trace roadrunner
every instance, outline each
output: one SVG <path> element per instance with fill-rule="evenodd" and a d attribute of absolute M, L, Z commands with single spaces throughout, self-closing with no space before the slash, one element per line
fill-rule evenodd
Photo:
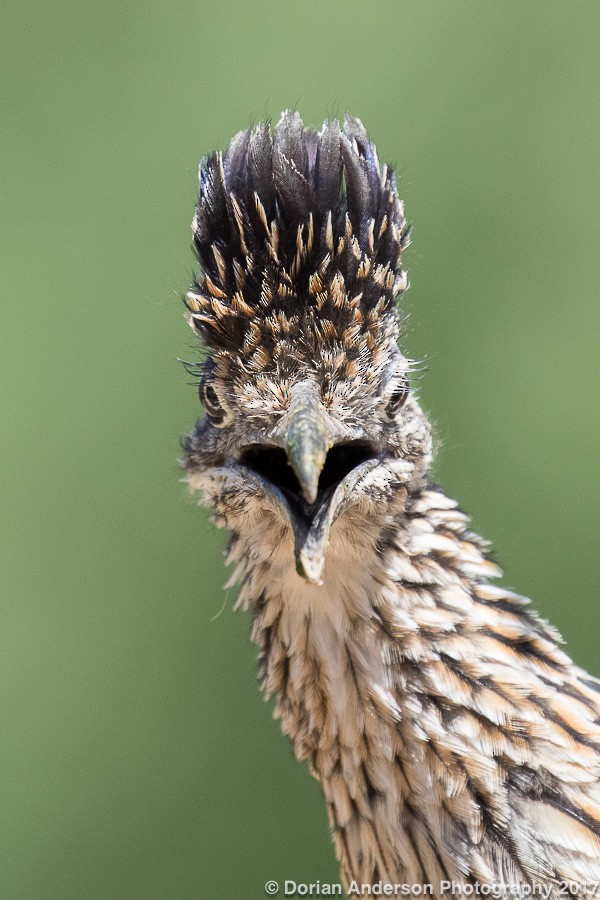
<path fill-rule="evenodd" d="M 400 320 L 395 301 L 408 285 L 400 260 L 410 236 L 392 169 L 379 164 L 375 148 L 358 118 L 325 122 L 319 133 L 305 128 L 297 112 L 285 112 L 272 133 L 267 123 L 236 134 L 225 153 L 215 152 L 202 161 L 193 239 L 201 270 L 186 298 L 188 321 L 207 349 L 206 360 L 196 365 L 205 414 L 183 445 L 188 484 L 212 508 L 216 524 L 230 529 L 229 561 L 237 564 L 231 582 L 242 583 L 238 602 L 252 611 L 252 636 L 259 648 L 259 678 L 296 753 L 322 785 L 344 884 L 431 884 L 436 895 L 444 882 L 543 889 L 546 896 L 564 893 L 600 894 L 600 683 L 575 666 L 561 648 L 559 634 L 529 609 L 528 600 L 492 582 L 502 573 L 488 555 L 488 545 L 469 529 L 469 517 L 430 480 L 432 432 L 411 385 L 411 364 L 398 347 Z"/>

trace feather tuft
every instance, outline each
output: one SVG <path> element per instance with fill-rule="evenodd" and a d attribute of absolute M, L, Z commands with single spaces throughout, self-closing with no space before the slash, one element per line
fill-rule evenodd
<path fill-rule="evenodd" d="M 346 117 L 342 129 L 337 119 L 325 122 L 319 132 L 305 127 L 297 111 L 285 111 L 271 133 L 269 122 L 237 133 L 224 153 L 217 151 L 202 160 L 200 168 L 200 191 L 193 226 L 194 247 L 202 269 L 193 286 L 190 308 L 195 313 L 199 297 L 218 298 L 222 303 L 218 323 L 210 321 L 212 307 L 190 320 L 210 350 L 244 354 L 246 330 L 240 326 L 239 307 L 254 311 L 258 326 L 268 318 L 281 314 L 301 323 L 314 306 L 332 321 L 339 335 L 356 320 L 356 311 L 349 298 L 359 295 L 364 322 L 370 322 L 369 313 L 376 308 L 379 315 L 396 319 L 395 299 L 407 285 L 401 264 L 401 253 L 407 243 L 407 226 L 392 170 L 379 165 L 376 150 L 359 118 Z M 346 286 L 341 296 L 339 284 Z"/>

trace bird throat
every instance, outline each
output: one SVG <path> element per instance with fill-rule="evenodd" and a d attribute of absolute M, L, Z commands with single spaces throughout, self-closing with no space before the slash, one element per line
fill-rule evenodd
<path fill-rule="evenodd" d="M 321 782 L 340 859 L 348 884 L 352 878 L 371 883 L 379 878 L 391 881 L 418 879 L 419 869 L 400 862 L 397 853 L 399 842 L 398 827 L 403 818 L 405 805 L 397 759 L 412 758 L 421 750 L 406 716 L 404 736 L 397 730 L 403 715 L 397 681 L 403 662 L 398 644 L 387 632 L 379 610 L 387 608 L 393 589 L 395 606 L 399 598 L 385 573 L 372 522 L 339 523 L 334 526 L 321 585 L 311 584 L 288 567 L 287 572 L 274 561 L 270 569 L 270 578 L 259 599 L 253 601 L 252 637 L 259 647 L 259 678 L 266 695 L 276 697 L 275 710 L 299 760 L 306 760 L 313 775 Z M 407 608 L 415 599 L 406 595 Z"/>

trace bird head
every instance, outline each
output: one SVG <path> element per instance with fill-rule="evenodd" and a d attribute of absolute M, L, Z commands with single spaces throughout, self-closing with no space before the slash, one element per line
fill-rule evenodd
<path fill-rule="evenodd" d="M 359 119 L 325 122 L 320 132 L 305 129 L 298 113 L 287 111 L 272 132 L 266 123 L 235 135 L 225 153 L 215 152 L 201 162 L 199 199 L 192 228 L 201 270 L 186 298 L 188 321 L 207 349 L 207 358 L 196 366 L 200 379 L 200 399 L 206 414 L 185 442 L 183 463 L 192 489 L 201 488 L 219 523 L 241 532 L 254 528 L 256 542 L 268 528 L 281 538 L 291 535 L 297 573 L 310 582 L 320 583 L 332 529 L 343 517 L 365 515 L 382 526 L 403 506 L 407 493 L 423 481 L 431 456 L 430 428 L 410 388 L 410 364 L 398 347 L 400 321 L 395 299 L 408 286 L 400 255 L 408 243 L 408 230 L 392 170 L 380 167 L 375 149 Z"/>

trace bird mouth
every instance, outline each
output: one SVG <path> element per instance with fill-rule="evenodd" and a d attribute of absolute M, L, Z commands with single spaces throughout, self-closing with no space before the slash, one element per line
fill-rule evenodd
<path fill-rule="evenodd" d="M 245 449 L 240 458 L 241 464 L 250 469 L 279 489 L 284 495 L 294 514 L 303 519 L 309 524 L 313 520 L 318 509 L 333 493 L 342 480 L 359 465 L 377 456 L 370 444 L 364 441 L 351 441 L 337 444 L 329 450 L 319 477 L 317 497 L 314 503 L 308 503 L 304 498 L 302 488 L 284 450 L 275 446 L 253 445 Z"/>
<path fill-rule="evenodd" d="M 320 583 L 331 526 L 342 510 L 351 486 L 364 471 L 379 462 L 379 455 L 370 443 L 362 440 L 355 440 L 336 444 L 329 449 L 318 478 L 318 488 L 314 502 L 310 503 L 306 500 L 299 480 L 284 450 L 276 446 L 252 445 L 244 449 L 239 459 L 240 464 L 259 476 L 270 492 L 283 497 L 294 533 L 295 545 L 296 567 L 299 574 L 310 582 Z"/>

